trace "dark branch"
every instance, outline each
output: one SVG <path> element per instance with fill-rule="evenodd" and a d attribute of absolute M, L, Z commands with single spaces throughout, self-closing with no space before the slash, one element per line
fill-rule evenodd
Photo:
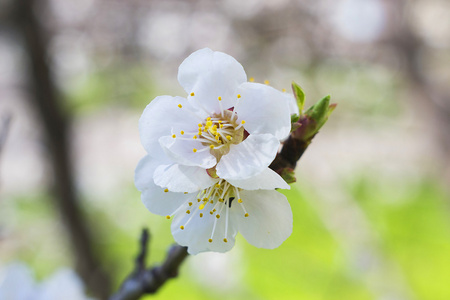
<path fill-rule="evenodd" d="M 188 255 L 187 248 L 176 245 L 171 247 L 165 260 L 162 265 L 147 269 L 145 266 L 145 259 L 147 252 L 147 247 L 149 236 L 148 232 L 145 228 L 141 234 L 139 254 L 136 259 L 136 263 L 135 268 L 131 274 L 126 278 L 118 292 L 109 298 L 112 300 L 136 300 L 145 294 L 155 294 L 163 284 L 168 280 L 177 276 L 179 267 Z"/>

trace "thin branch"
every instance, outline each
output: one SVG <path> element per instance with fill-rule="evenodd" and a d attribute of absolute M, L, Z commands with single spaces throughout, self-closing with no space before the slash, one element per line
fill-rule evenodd
<path fill-rule="evenodd" d="M 130 275 L 126 278 L 118 292 L 110 297 L 110 300 L 136 300 L 145 294 L 154 294 L 164 285 L 167 280 L 177 277 L 179 267 L 188 255 L 186 247 L 175 245 L 171 247 L 165 260 L 162 265 L 147 269 L 145 267 L 145 259 L 147 252 L 147 247 L 149 236 L 148 232 L 145 228 L 141 234 L 139 254 L 136 259 L 136 263 L 135 268 Z"/>

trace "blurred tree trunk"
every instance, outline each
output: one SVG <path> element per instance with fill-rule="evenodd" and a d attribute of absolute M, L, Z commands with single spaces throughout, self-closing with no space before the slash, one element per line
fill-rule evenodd
<path fill-rule="evenodd" d="M 68 113 L 64 110 L 61 99 L 51 75 L 48 59 L 48 39 L 36 14 L 43 11 L 46 4 L 38 0 L 15 0 L 14 5 L 14 20 L 21 37 L 24 50 L 28 57 L 28 80 L 31 92 L 29 96 L 31 103 L 35 108 L 43 128 L 46 144 L 48 148 L 48 157 L 53 173 L 53 200 L 59 211 L 68 234 L 67 238 L 70 242 L 75 258 L 77 270 L 91 292 L 101 299 L 106 299 L 109 292 L 109 279 L 102 270 L 93 248 L 92 238 L 80 207 L 74 184 L 70 153 L 70 139 L 68 133 L 70 121 Z"/>

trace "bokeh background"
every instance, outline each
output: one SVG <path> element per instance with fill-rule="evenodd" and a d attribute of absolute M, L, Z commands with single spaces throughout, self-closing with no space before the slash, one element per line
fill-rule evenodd
<path fill-rule="evenodd" d="M 168 220 L 147 212 L 133 183 L 134 167 L 145 153 L 140 144 L 137 123 L 143 109 L 157 95 L 186 95 L 176 80 L 178 64 L 193 51 L 205 47 L 226 52 L 242 63 L 248 75 L 258 82 L 269 80 L 272 87 L 289 89 L 292 80 L 304 88 L 309 106 L 328 93 L 339 105 L 300 161 L 296 171 L 298 180 L 286 194 L 291 204 L 294 216 L 294 233 L 282 246 L 274 250 L 256 249 L 239 237 L 233 251 L 226 254 L 202 254 L 189 258 L 182 267 L 178 278 L 167 283 L 154 299 L 324 299 L 441 300 L 450 299 L 450 50 L 450 2 L 445 0 L 225 0 L 221 1 L 91 0 L 1 0 L 0 9 L 0 269 L 15 260 L 28 264 L 40 282 L 62 267 L 74 268 L 86 282 L 92 296 L 116 288 L 132 269 L 141 229 L 147 226 L 151 233 L 150 264 L 161 262 L 173 241 Z M 93 282 L 104 282 L 103 288 L 95 289 Z"/>

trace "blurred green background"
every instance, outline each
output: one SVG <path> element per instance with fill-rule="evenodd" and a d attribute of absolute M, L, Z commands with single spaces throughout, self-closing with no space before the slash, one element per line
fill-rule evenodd
<path fill-rule="evenodd" d="M 71 117 L 69 136 L 76 189 L 95 252 L 113 282 L 114 290 L 132 269 L 141 229 L 147 226 L 151 232 L 150 263 L 155 264 L 163 260 L 172 241 L 169 220 L 149 213 L 142 204 L 133 183 L 134 167 L 145 153 L 140 145 L 137 122 L 145 106 L 157 95 L 185 95 L 176 78 L 178 65 L 192 52 L 203 47 L 226 52 L 242 63 L 248 75 L 258 82 L 268 80 L 276 89 L 288 88 L 293 80 L 304 88 L 308 106 L 327 94 L 339 105 L 300 161 L 296 171 L 298 180 L 286 194 L 291 204 L 294 216 L 294 233 L 282 246 L 274 250 L 256 249 L 239 236 L 233 250 L 225 254 L 207 253 L 188 258 L 181 268 L 179 277 L 167 283 L 153 299 L 216 299 L 405 299 L 450 300 L 450 97 L 450 21 L 445 15 L 450 9 L 449 1 L 402 0 L 276 1 L 155 1 L 53 0 L 39 2 L 36 11 L 46 36 L 47 59 L 55 85 L 61 93 L 60 101 Z M 12 117 L 6 136 L 0 147 L 0 268 L 13 261 L 24 261 L 32 268 L 38 280 L 42 280 L 63 266 L 76 268 L 70 236 L 48 189 L 53 181 L 42 126 L 29 100 L 31 96 L 27 87 L 27 52 L 19 31 L 11 24 L 0 31 L 0 118 Z M 2 1 L 3 13 L 15 6 L 14 1 Z"/>

